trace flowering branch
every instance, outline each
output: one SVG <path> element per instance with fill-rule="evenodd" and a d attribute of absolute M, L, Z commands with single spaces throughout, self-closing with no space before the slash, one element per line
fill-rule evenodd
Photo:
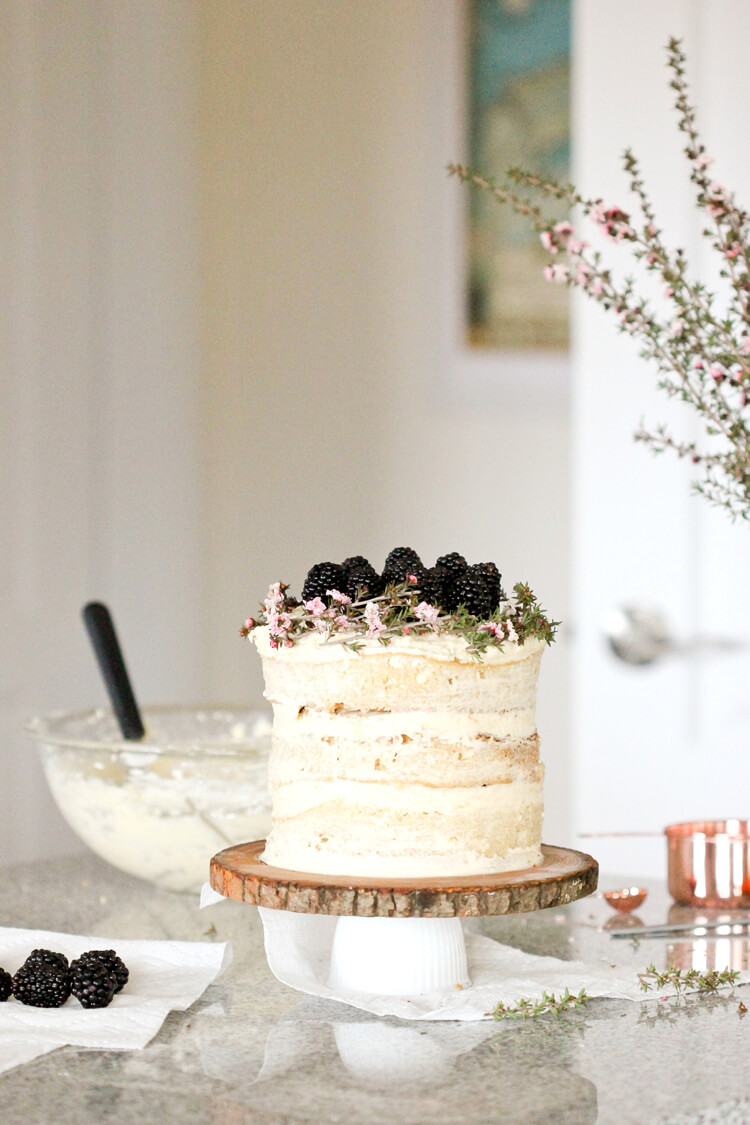
<path fill-rule="evenodd" d="M 685 403 L 700 416 L 708 443 L 705 447 L 675 439 L 660 425 L 653 432 L 641 427 L 635 436 L 657 453 L 668 451 L 701 467 L 702 477 L 694 482 L 695 490 L 713 504 L 727 509 L 731 517 L 750 518 L 750 215 L 737 205 L 731 192 L 707 174 L 711 162 L 697 132 L 694 108 L 689 104 L 684 55 L 678 39 L 669 40 L 668 63 L 680 131 L 686 135 L 685 149 L 698 208 L 704 216 L 703 234 L 721 259 L 720 275 L 728 292 L 723 298 L 690 276 L 684 250 L 667 248 L 635 156 L 629 149 L 623 154 L 623 165 L 640 214 L 637 218 L 616 206 L 606 206 L 601 198 L 584 198 L 575 187 L 513 167 L 502 184 L 455 163 L 448 171 L 469 185 L 487 192 L 528 219 L 554 260 L 543 271 L 547 280 L 577 288 L 617 317 L 619 330 L 639 340 L 641 357 L 653 362 L 660 374 L 659 389 Z M 616 280 L 598 252 L 577 235 L 571 222 L 556 222 L 548 217 L 533 196 L 564 201 L 613 243 L 628 243 L 637 262 L 661 281 L 668 314 L 659 313 L 637 293 L 633 277 Z"/>

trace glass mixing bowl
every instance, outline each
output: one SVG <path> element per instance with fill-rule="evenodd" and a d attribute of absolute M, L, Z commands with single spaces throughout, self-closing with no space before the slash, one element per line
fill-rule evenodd
<path fill-rule="evenodd" d="M 271 713 L 239 709 L 180 707 L 147 707 L 141 710 L 147 735 L 139 742 L 124 741 L 111 710 L 57 713 L 29 720 L 24 731 L 39 744 L 46 778 L 57 805 L 72 829 L 93 851 L 119 869 L 173 891 L 196 892 L 208 878 L 211 856 L 229 845 L 265 838 L 270 827 L 270 800 L 267 783 L 271 728 Z"/>

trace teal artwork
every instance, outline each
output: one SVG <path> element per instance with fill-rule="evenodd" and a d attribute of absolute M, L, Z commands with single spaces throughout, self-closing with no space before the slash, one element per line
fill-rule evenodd
<path fill-rule="evenodd" d="M 469 73 L 468 164 L 484 176 L 502 179 L 509 166 L 520 166 L 566 181 L 570 180 L 570 90 L 571 0 L 469 0 Z M 466 285 L 467 342 L 472 345 L 513 350 L 565 350 L 568 345 L 568 289 L 545 282 L 542 271 L 550 259 L 528 222 L 484 193 L 471 192 L 468 197 L 468 225 Z M 565 217 L 565 209 L 558 209 L 559 218 Z M 554 204 L 545 209 L 555 215 Z"/>

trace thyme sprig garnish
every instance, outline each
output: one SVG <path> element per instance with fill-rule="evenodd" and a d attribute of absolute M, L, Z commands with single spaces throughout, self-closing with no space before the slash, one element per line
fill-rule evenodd
<path fill-rule="evenodd" d="M 659 973 L 652 962 L 646 970 L 637 974 L 640 987 L 643 992 L 659 991 L 671 987 L 678 994 L 696 992 L 706 996 L 716 994 L 719 988 L 735 986 L 741 974 L 731 969 L 700 971 L 696 969 L 682 970 L 671 966 Z M 585 1007 L 591 999 L 583 988 L 576 996 L 566 987 L 559 997 L 552 993 L 543 992 L 541 1000 L 521 998 L 514 1006 L 499 1002 L 490 1014 L 495 1020 L 510 1019 L 528 1019 L 547 1014 L 558 1016 L 565 1011 Z"/>
<path fill-rule="evenodd" d="M 667 968 L 663 973 L 659 973 L 652 962 L 644 972 L 637 974 L 642 992 L 656 991 L 670 986 L 678 992 L 689 991 L 696 991 L 704 993 L 711 993 L 722 987 L 735 985 L 740 975 L 738 971 L 727 968 L 723 970 L 710 970 L 703 972 L 696 969 L 683 970 L 672 967 Z"/>
<path fill-rule="evenodd" d="M 470 613 L 462 605 L 451 614 L 423 601 L 415 581 L 408 580 L 396 585 L 389 585 L 381 596 L 352 599 L 332 589 L 326 603 L 320 597 L 302 603 L 288 593 L 288 584 L 276 583 L 271 586 L 258 616 L 247 619 L 239 633 L 246 638 L 259 626 L 268 625 L 271 647 L 289 647 L 305 636 L 318 635 L 322 644 L 339 644 L 354 652 L 361 650 L 365 640 L 375 639 L 385 647 L 396 638 L 408 636 L 447 635 L 459 636 L 465 640 L 469 655 L 480 661 L 489 648 L 501 649 L 507 643 L 523 643 L 531 637 L 552 643 L 558 624 L 546 616 L 529 585 L 517 582 L 511 595 L 484 619 Z"/>
<path fill-rule="evenodd" d="M 504 1019 L 528 1019 L 547 1014 L 558 1016 L 563 1012 L 568 1010 L 584 1008 L 590 999 L 583 988 L 577 995 L 570 993 L 568 987 L 558 998 L 554 993 L 543 992 L 542 999 L 537 1001 L 521 998 L 516 1005 L 509 1006 L 500 1001 L 492 1011 L 493 1018 L 497 1021 Z"/>

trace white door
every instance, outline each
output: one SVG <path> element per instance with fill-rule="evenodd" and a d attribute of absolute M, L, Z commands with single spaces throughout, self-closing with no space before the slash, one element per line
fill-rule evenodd
<path fill-rule="evenodd" d="M 654 455 L 631 439 L 640 422 L 668 422 L 688 439 L 697 432 L 695 419 L 678 411 L 656 387 L 657 376 L 599 306 L 581 302 L 576 308 L 574 419 L 576 524 L 575 541 L 575 662 L 572 797 L 576 830 L 581 833 L 657 832 L 677 820 L 750 816 L 750 650 L 740 642 L 750 641 L 750 524 L 737 524 L 690 493 L 691 466 Z M 636 150 L 665 233 L 706 274 L 712 252 L 700 235 L 681 135 L 677 129 L 664 48 L 670 36 L 683 37 L 698 120 L 716 177 L 750 205 L 750 140 L 743 125 L 745 97 L 742 52 L 750 31 L 750 7 L 725 0 L 697 3 L 682 0 L 578 0 L 575 25 L 575 145 L 578 181 L 584 191 L 630 209 L 620 157 L 625 146 Z M 678 643 L 676 652 L 638 667 L 618 659 L 608 647 L 602 624 L 613 607 L 653 607 L 665 617 Z M 608 871 L 664 874 L 666 859 L 661 837 L 580 839 Z M 627 256 L 615 251 L 612 261 L 627 270 Z"/>

